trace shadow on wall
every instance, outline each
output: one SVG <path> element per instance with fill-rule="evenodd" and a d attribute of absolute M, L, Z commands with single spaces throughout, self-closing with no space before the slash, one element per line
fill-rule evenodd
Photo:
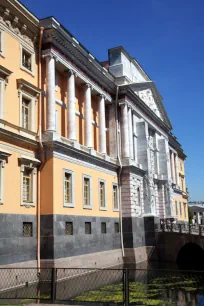
<path fill-rule="evenodd" d="M 204 250 L 198 245 L 194 243 L 188 243 L 182 247 L 179 252 L 177 256 L 177 263 L 181 269 L 185 269 L 192 270 L 192 269 L 197 270 L 204 270 Z"/>

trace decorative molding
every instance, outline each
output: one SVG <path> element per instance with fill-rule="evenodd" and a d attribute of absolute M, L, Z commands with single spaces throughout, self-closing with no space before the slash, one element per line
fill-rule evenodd
<path fill-rule="evenodd" d="M 4 84 L 8 83 L 8 80 L 9 76 L 13 73 L 11 71 L 1 65 L 0 66 L 0 78 L 2 78 L 7 82 Z"/>
<path fill-rule="evenodd" d="M 76 76 L 80 78 L 85 84 L 89 84 L 92 88 L 93 89 L 100 94 L 102 94 L 104 95 L 106 100 L 110 102 L 112 101 L 112 99 L 110 95 L 108 93 L 104 91 L 95 83 L 81 71 L 66 59 L 59 54 L 56 50 L 52 49 L 50 50 L 45 50 L 44 49 L 42 57 L 50 56 L 51 54 L 58 59 L 58 61 L 62 63 L 66 68 L 64 69 L 72 70 L 75 72 Z"/>
<path fill-rule="evenodd" d="M 41 92 L 41 90 L 32 84 L 25 80 L 21 78 L 22 79 L 17 79 L 17 85 L 18 89 L 23 90 L 29 92 L 34 96 L 38 98 Z"/>
<path fill-rule="evenodd" d="M 3 16 L 0 16 L 0 26 L 11 33 L 14 37 L 23 41 L 29 45 L 34 48 L 34 44 L 36 39 L 36 34 L 29 30 L 27 26 L 20 21 L 19 20 L 17 16 L 11 14 L 10 11 L 6 8 L 2 6 L 0 6 L 0 11 L 3 11 Z"/>

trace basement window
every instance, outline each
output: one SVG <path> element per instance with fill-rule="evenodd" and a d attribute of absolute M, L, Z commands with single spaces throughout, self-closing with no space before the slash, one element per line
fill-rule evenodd
<path fill-rule="evenodd" d="M 23 222 L 23 236 L 26 237 L 32 237 L 33 235 L 33 227 L 32 222 Z"/>

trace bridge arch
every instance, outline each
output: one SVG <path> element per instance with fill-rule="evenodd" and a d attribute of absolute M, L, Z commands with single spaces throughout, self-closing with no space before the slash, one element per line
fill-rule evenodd
<path fill-rule="evenodd" d="M 189 242 L 182 246 L 178 253 L 176 261 L 179 266 L 184 268 L 195 269 L 200 269 L 198 270 L 204 269 L 204 249 L 197 244 L 192 242 Z"/>

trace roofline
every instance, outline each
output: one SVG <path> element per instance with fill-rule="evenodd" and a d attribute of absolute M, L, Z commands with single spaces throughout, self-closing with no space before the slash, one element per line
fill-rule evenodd
<path fill-rule="evenodd" d="M 21 8 L 22 9 L 36 21 L 36 24 L 33 22 L 31 21 L 33 20 L 29 20 L 30 21 L 35 24 L 35 26 L 38 26 L 39 22 L 39 18 L 34 14 L 23 4 L 22 3 L 20 0 L 7 0 L 7 2 L 9 2 L 12 6 L 16 6 L 16 5 L 21 7 Z M 28 16 L 21 10 L 19 10 L 19 8 L 17 7 L 16 7 L 20 12 L 22 14 L 28 19 Z"/>
<path fill-rule="evenodd" d="M 138 62 L 135 58 L 130 55 L 124 48 L 123 46 L 116 46 L 118 47 L 109 48 L 108 50 L 108 54 L 111 50 L 115 50 L 119 49 L 122 50 L 123 53 L 127 56 L 129 60 L 137 65 L 141 71 L 146 77 L 148 80 L 152 80 L 151 79 L 149 76 Z"/>
<path fill-rule="evenodd" d="M 101 61 L 100 61 L 93 55 L 92 54 L 84 45 L 80 43 L 72 33 L 64 26 L 53 16 L 49 16 L 39 20 L 40 22 L 46 20 L 51 19 L 57 23 L 59 27 L 60 27 L 69 35 L 73 38 L 76 39 L 80 47 L 81 46 L 93 59 L 94 60 L 103 68 L 104 68 L 101 64 Z M 107 71 L 111 76 L 112 77 L 114 76 L 105 68 Z"/>

